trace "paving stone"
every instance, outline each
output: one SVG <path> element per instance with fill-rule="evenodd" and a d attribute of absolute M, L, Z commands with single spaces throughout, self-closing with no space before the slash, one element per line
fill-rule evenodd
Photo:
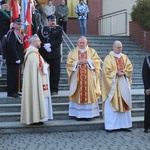
<path fill-rule="evenodd" d="M 149 150 L 150 148 L 150 134 L 145 133 L 143 132 L 143 128 L 133 128 L 131 132 L 119 131 L 109 133 L 103 130 L 90 131 L 70 132 L 62 132 L 44 133 L 22 134 L 24 133 L 18 134 L 1 134 L 0 137 L 0 150 Z"/>

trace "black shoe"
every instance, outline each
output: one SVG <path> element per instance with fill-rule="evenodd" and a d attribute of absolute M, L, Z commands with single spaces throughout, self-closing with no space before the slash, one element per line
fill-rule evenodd
<path fill-rule="evenodd" d="M 85 119 L 81 118 L 76 118 L 76 121 L 83 121 Z"/>
<path fill-rule="evenodd" d="M 149 133 L 150 131 L 150 129 L 144 129 L 145 134 L 146 133 Z"/>
<path fill-rule="evenodd" d="M 45 123 L 43 122 L 39 122 L 37 123 L 33 123 L 30 125 L 43 125 Z"/>
<path fill-rule="evenodd" d="M 53 91 L 52 93 L 51 91 L 51 95 L 58 95 L 58 92 Z"/>
<path fill-rule="evenodd" d="M 131 129 L 129 128 L 122 128 L 121 131 L 131 132 Z"/>
<path fill-rule="evenodd" d="M 91 118 L 84 118 L 85 121 L 91 121 Z"/>
<path fill-rule="evenodd" d="M 112 133 L 114 131 L 112 130 L 105 130 L 109 133 Z"/>
<path fill-rule="evenodd" d="M 11 93 L 13 94 L 9 94 L 6 96 L 11 97 L 18 97 L 20 96 L 16 93 Z"/>
<path fill-rule="evenodd" d="M 20 93 L 16 93 L 19 95 L 17 96 L 22 96 L 22 94 Z"/>

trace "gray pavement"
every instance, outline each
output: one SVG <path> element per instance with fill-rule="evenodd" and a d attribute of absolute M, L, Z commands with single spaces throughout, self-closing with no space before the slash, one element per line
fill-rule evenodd
<path fill-rule="evenodd" d="M 39 134 L 41 133 L 27 134 L 1 134 L 0 137 L 0 150 L 150 150 L 150 133 L 144 133 L 142 128 L 136 128 L 131 130 L 131 132 L 119 131 L 109 133 L 103 130 L 91 131 L 69 132 L 65 132 L 45 133 Z"/>

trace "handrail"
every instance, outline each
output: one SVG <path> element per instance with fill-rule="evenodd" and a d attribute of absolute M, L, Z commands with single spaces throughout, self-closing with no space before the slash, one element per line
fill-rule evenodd
<path fill-rule="evenodd" d="M 100 35 L 104 35 L 103 34 L 103 31 L 106 31 L 105 23 L 106 24 L 107 22 L 107 26 L 109 26 L 109 28 L 107 30 L 107 32 L 104 32 L 104 34 L 108 34 L 109 32 L 109 35 L 126 35 L 127 33 L 128 24 L 128 20 L 127 9 L 123 9 L 123 10 L 118 11 L 107 14 L 100 16 L 98 16 L 99 24 L 99 33 Z M 117 17 L 121 16 L 122 14 L 122 17 L 118 19 L 121 19 L 118 25 L 119 26 L 114 28 L 115 25 L 116 27 L 116 19 L 115 17 L 119 16 Z M 121 25 L 122 20 L 124 22 L 124 26 Z M 121 30 L 116 30 L 119 29 Z"/>
<path fill-rule="evenodd" d="M 74 44 L 72 42 L 69 38 L 67 34 L 63 31 L 63 40 L 65 44 L 69 50 L 70 51 L 75 48 Z M 62 58 L 61 56 L 61 62 L 63 62 L 62 48 L 63 47 L 61 43 L 61 54 Z M 71 46 L 70 47 L 68 43 L 70 43 Z"/>
<path fill-rule="evenodd" d="M 67 34 L 63 31 L 63 36 L 64 36 L 63 40 L 67 47 L 70 51 L 75 48 L 74 44 L 72 42 L 69 38 Z M 69 43 L 68 45 L 67 40 L 69 42 L 72 47 L 71 49 L 69 45 Z"/>
<path fill-rule="evenodd" d="M 111 15 L 118 13 L 125 11 L 127 11 L 127 9 L 123 9 L 123 10 L 118 11 L 104 15 L 100 16 L 98 16 L 99 19 L 104 17 L 107 16 L 111 16 L 109 15 L 113 16 Z"/>

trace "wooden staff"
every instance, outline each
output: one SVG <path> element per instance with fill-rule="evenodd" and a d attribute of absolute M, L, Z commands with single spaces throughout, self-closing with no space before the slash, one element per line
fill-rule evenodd
<path fill-rule="evenodd" d="M 21 82 L 21 78 L 20 75 L 21 77 L 20 70 L 20 66 L 19 64 L 18 73 L 18 91 L 19 93 L 21 89 L 20 80 Z"/>

